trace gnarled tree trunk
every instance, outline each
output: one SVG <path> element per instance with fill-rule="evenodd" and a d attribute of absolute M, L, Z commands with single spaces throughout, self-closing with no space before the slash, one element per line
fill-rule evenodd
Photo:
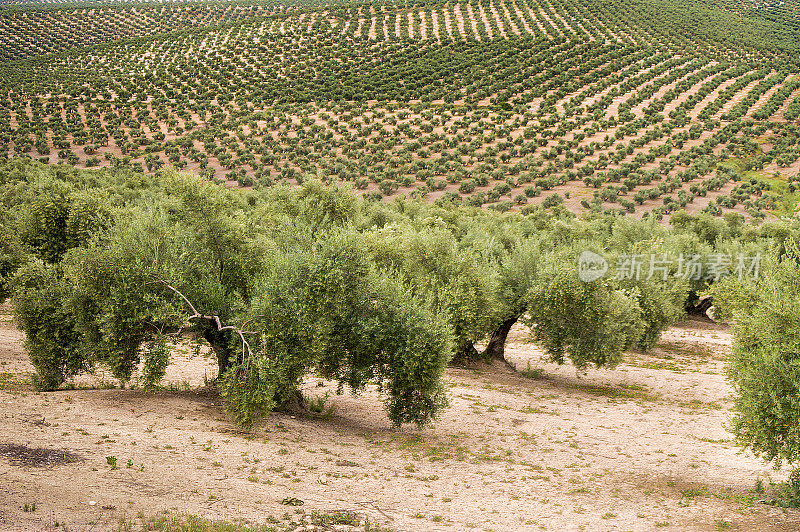
<path fill-rule="evenodd" d="M 203 327 L 202 333 L 204 338 L 210 344 L 217 359 L 219 371 L 218 375 L 221 377 L 233 364 L 237 362 L 237 355 L 238 347 L 232 334 L 228 331 L 219 331 L 210 323 Z"/>
<path fill-rule="evenodd" d="M 504 356 L 504 349 L 508 334 L 513 325 L 518 321 L 519 317 L 516 316 L 503 321 L 492 333 L 489 341 L 483 355 L 486 359 L 494 359 L 501 360 L 511 368 L 516 369 L 513 365 L 506 360 Z"/>
<path fill-rule="evenodd" d="M 463 366 L 475 361 L 480 358 L 480 354 L 472 343 L 466 343 L 458 348 L 450 364 Z"/>

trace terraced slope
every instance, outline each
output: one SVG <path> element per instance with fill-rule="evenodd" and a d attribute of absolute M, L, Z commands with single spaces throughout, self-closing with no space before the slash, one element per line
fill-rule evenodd
<path fill-rule="evenodd" d="M 242 20 L 258 15 L 271 14 L 292 8 L 272 6 L 266 4 L 212 3 L 199 3 L 190 2 L 162 4 L 87 7 L 80 8 L 9 10 L 0 11 L 0 61 L 4 61 L 69 50 L 73 48 L 157 34 Z"/>
<path fill-rule="evenodd" d="M 269 186 L 280 181 L 297 182 L 310 175 L 350 182 L 376 200 L 402 194 L 424 196 L 436 201 L 485 205 L 502 210 L 540 204 L 548 208 L 563 204 L 569 209 L 662 215 L 683 208 L 719 215 L 730 209 L 759 219 L 767 212 L 792 215 L 798 201 L 794 181 L 800 181 L 799 157 L 800 71 L 788 37 L 767 43 L 769 35 L 791 36 L 795 26 L 766 19 L 748 31 L 732 31 L 717 39 L 720 23 L 751 20 L 744 14 L 705 3 L 671 10 L 659 25 L 648 15 L 657 2 L 599 3 L 569 0 L 490 0 L 409 5 L 336 4 L 317 7 L 256 4 L 178 4 L 101 9 L 84 15 L 103 28 L 115 15 L 130 31 L 123 40 L 0 64 L 0 151 L 84 166 L 128 165 L 154 171 L 167 164 L 250 185 Z M 675 32 L 678 24 L 691 22 L 701 8 L 721 15 L 699 28 Z M 2 11 L 28 20 L 28 27 L 45 31 L 32 17 L 69 11 Z M 201 26 L 162 33 L 193 19 Z M 162 24 L 132 24 L 147 15 Z"/>

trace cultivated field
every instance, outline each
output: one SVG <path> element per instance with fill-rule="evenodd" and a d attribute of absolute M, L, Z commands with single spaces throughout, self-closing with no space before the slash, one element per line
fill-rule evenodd
<path fill-rule="evenodd" d="M 546 0 L 494 0 L 416 5 L 228 3 L 145 4 L 87 7 L 8 8 L 0 13 L 0 55 L 10 61 L 0 64 L 0 151 L 84 167 L 127 166 L 152 172 L 169 165 L 248 186 L 301 182 L 307 175 L 348 182 L 375 201 L 403 194 L 438 201 L 484 205 L 503 211 L 543 203 L 546 208 L 564 203 L 571 211 L 616 211 L 660 216 L 681 209 L 718 215 L 730 209 L 758 219 L 770 215 L 793 215 L 799 199 L 793 181 L 799 177 L 800 68 L 796 65 L 796 10 L 789 4 L 753 12 L 711 5 L 715 17 L 700 25 L 690 11 L 669 11 L 656 21 L 657 6 Z"/>
<path fill-rule="evenodd" d="M 731 340 L 727 327 L 694 320 L 669 330 L 651 355 L 629 353 L 619 368 L 578 374 L 573 367 L 545 363 L 538 347 L 528 343 L 522 330 L 513 331 L 506 355 L 524 374 L 513 373 L 501 365 L 448 370 L 452 405 L 435 425 L 420 431 L 390 427 L 374 390 L 359 398 L 330 395 L 318 417 L 273 414 L 251 432 L 240 432 L 225 416 L 216 397 L 203 392 L 204 379 L 212 375 L 215 367 L 203 353 L 175 352 L 165 380 L 168 390 L 156 393 L 104 388 L 102 375 L 77 379 L 75 389 L 36 394 L 27 383 L 31 367 L 20 345 L 22 336 L 12 325 L 5 306 L 0 327 L 0 399 L 5 406 L 0 422 L 0 526 L 5 530 L 59 530 L 54 523 L 72 530 L 115 529 L 120 519 L 133 523 L 162 511 L 264 523 L 269 517 L 280 530 L 301 522 L 368 522 L 393 530 L 797 530 L 800 513 L 761 504 L 765 496 L 754 491 L 759 478 L 765 487 L 784 478 L 754 457 L 738 452 L 725 428 L 732 392 L 721 373 Z M 335 391 L 325 383 L 309 377 L 304 393 L 321 398 Z M 7 444 L 55 451 L 31 456 Z"/>
<path fill-rule="evenodd" d="M 0 182 L 0 530 L 185 530 L 173 524 L 204 518 L 226 521 L 213 531 L 256 523 L 270 530 L 799 530 L 800 512 L 784 508 L 789 466 L 779 472 L 737 445 L 730 425 L 736 398 L 725 369 L 738 370 L 746 419 L 773 423 L 755 436 L 739 426 L 739 443 L 789 453 L 797 417 L 794 332 L 797 278 L 792 244 L 800 203 L 800 0 L 433 0 L 398 2 L 287 0 L 65 2 L 0 0 L 0 159 Z M 652 352 L 631 351 L 616 368 L 579 371 L 570 361 L 608 365 L 632 344 L 644 348 L 723 277 L 718 269 L 692 278 L 683 266 L 703 258 L 732 274 L 745 256 L 763 258 L 769 270 L 751 294 L 725 284 L 719 294 L 751 329 L 738 331 L 735 351 L 729 327 L 696 318 L 667 329 Z M 591 285 L 568 277 L 579 251 L 649 259 L 650 278 L 611 275 Z M 539 345 L 517 323 L 503 353 L 478 357 L 473 345 L 519 320 L 539 331 Z M 281 401 L 305 372 L 302 388 L 308 409 L 269 414 L 249 431 L 242 428 Z M 451 403 L 433 424 L 412 428 L 440 408 L 441 371 Z M 785 386 L 786 395 L 753 399 L 758 383 Z M 12 296 L 19 325 L 29 333 L 29 356 L 5 298 Z M 661 285 L 652 280 L 654 260 L 669 255 Z M 358 399 L 339 389 L 367 384 Z M 142 358 L 133 380 L 119 388 Z M 758 335 L 776 339 L 769 350 Z M 97 364 L 97 373 L 73 375 Z"/>

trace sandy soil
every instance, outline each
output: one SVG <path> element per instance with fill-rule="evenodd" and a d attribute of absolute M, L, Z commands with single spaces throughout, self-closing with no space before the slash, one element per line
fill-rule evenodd
<path fill-rule="evenodd" d="M 756 102 L 753 103 L 749 109 L 745 114 L 745 117 L 751 118 L 754 112 L 761 109 L 764 104 L 791 78 L 789 77 L 776 84 L 761 95 Z"/>
<path fill-rule="evenodd" d="M 507 358 L 529 377 L 500 365 L 448 370 L 452 405 L 435 425 L 419 431 L 409 427 L 393 430 L 383 412 L 378 392 L 371 390 L 359 397 L 330 395 L 328 415 L 315 417 L 274 414 L 251 432 L 239 431 L 224 414 L 218 398 L 201 387 L 215 367 L 207 356 L 186 350 L 175 352 L 164 392 L 147 393 L 134 389 L 103 388 L 103 375 L 80 380 L 76 389 L 36 394 L 27 383 L 31 368 L 22 348 L 23 335 L 13 327 L 6 306 L 0 312 L 0 492 L 0 530 L 52 530 L 55 522 L 75 530 L 114 530 L 120 517 L 130 519 L 166 510 L 223 519 L 241 518 L 257 522 L 299 509 L 280 504 L 290 497 L 304 502 L 301 511 L 349 511 L 393 530 L 742 530 L 799 530 L 800 513 L 763 505 L 751 490 L 759 477 L 767 483 L 785 478 L 751 456 L 738 451 L 724 425 L 730 414 L 731 390 L 723 376 L 723 363 L 731 341 L 727 328 L 697 321 L 669 330 L 651 355 L 631 353 L 618 368 L 578 374 L 573 367 L 548 364 L 520 327 L 512 331 Z M 50 465 L 3 456 L 3 445 L 56 451 Z M 314 398 L 335 392 L 328 384 L 309 377 L 304 392 Z M 107 457 L 116 457 L 117 470 L 110 466 Z M 36 512 L 22 511 L 36 502 Z"/>

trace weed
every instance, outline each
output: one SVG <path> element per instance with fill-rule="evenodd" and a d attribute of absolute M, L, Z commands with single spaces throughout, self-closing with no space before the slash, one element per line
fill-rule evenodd
<path fill-rule="evenodd" d="M 709 491 L 707 487 L 704 486 L 699 488 L 688 488 L 681 491 L 682 496 L 689 499 L 701 496 L 705 496 L 709 495 Z"/>
<path fill-rule="evenodd" d="M 0 390 L 4 390 L 14 392 L 24 390 L 30 390 L 33 386 L 31 378 L 11 373 L 0 373 Z"/>
<path fill-rule="evenodd" d="M 317 414 L 325 414 L 331 410 L 326 409 L 326 405 L 330 396 L 330 392 L 326 392 L 324 395 L 313 398 L 307 401 L 307 405 L 310 412 Z"/>
<path fill-rule="evenodd" d="M 788 481 L 783 483 L 775 484 L 771 484 L 773 490 L 773 497 L 769 500 L 765 502 L 772 505 L 785 508 L 800 508 L 800 469 L 796 469 L 791 473 Z"/>
<path fill-rule="evenodd" d="M 337 525 L 356 526 L 359 524 L 359 519 L 356 513 L 349 511 L 338 511 L 330 513 L 320 513 L 315 511 L 311 513 L 311 522 L 313 525 L 326 527 L 326 529 Z"/>
<path fill-rule="evenodd" d="M 544 368 L 532 368 L 528 360 L 527 366 L 521 373 L 525 378 L 534 379 L 542 379 L 545 374 Z"/>
<path fill-rule="evenodd" d="M 305 502 L 295 497 L 287 497 L 281 500 L 281 504 L 288 506 L 302 506 Z"/>

